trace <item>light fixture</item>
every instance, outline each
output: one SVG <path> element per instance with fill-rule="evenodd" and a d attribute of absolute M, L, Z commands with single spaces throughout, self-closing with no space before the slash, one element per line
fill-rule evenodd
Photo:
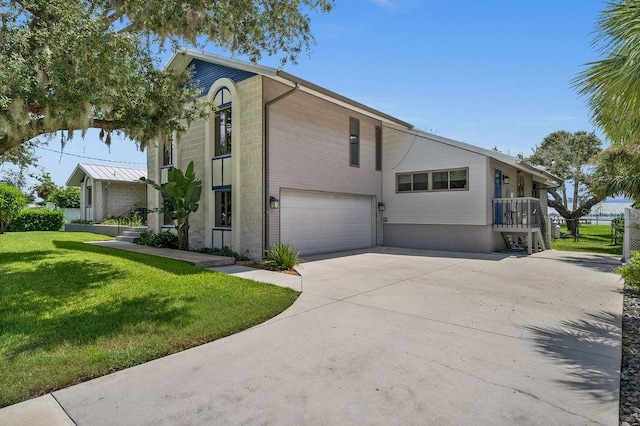
<path fill-rule="evenodd" d="M 509 184 L 509 176 L 505 175 L 503 177 L 503 183 L 505 184 Z"/>
<path fill-rule="evenodd" d="M 378 202 L 378 211 L 385 211 L 385 204 L 381 202 Z"/>
<path fill-rule="evenodd" d="M 273 196 L 270 196 L 270 208 L 274 209 L 278 209 L 279 207 L 279 200 Z"/>

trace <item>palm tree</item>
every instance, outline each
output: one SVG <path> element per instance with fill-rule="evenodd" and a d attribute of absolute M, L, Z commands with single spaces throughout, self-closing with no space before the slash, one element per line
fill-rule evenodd
<path fill-rule="evenodd" d="M 574 79 L 573 83 L 580 94 L 586 96 L 592 115 L 592 120 L 601 127 L 607 137 L 615 144 L 627 144 L 640 140 L 640 25 L 640 0 L 621 0 L 617 3 L 611 3 L 607 9 L 603 11 L 597 23 L 596 34 L 593 44 L 604 55 L 604 59 L 586 64 L 587 68 Z"/>
<path fill-rule="evenodd" d="M 604 59 L 586 64 L 587 68 L 574 79 L 573 83 L 580 94 L 586 96 L 592 115 L 592 119 L 612 142 L 612 146 L 601 153 L 597 158 L 597 166 L 591 182 L 591 189 L 598 195 L 602 197 L 618 194 L 633 198 L 636 204 L 640 203 L 640 25 L 640 0 L 620 0 L 616 3 L 610 3 L 607 9 L 603 11 L 597 23 L 596 36 L 593 43 L 604 56 Z"/>
<path fill-rule="evenodd" d="M 610 147 L 597 156 L 597 166 L 593 175 L 590 186 L 593 191 L 601 196 L 619 195 L 623 195 L 633 199 L 636 205 L 640 203 L 640 142 L 636 142 Z"/>

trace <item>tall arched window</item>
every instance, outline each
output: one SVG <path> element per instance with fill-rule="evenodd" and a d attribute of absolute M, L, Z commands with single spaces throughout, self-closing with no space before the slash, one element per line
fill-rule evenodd
<path fill-rule="evenodd" d="M 232 129 L 232 113 L 231 94 L 228 88 L 224 87 L 217 91 L 214 97 L 214 104 L 216 108 L 214 130 L 215 128 L 215 145 L 214 156 L 231 155 Z"/>

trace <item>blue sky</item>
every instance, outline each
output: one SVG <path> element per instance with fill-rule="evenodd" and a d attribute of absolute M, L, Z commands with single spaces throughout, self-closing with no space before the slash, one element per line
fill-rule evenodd
<path fill-rule="evenodd" d="M 420 129 L 486 148 L 497 147 L 505 153 L 527 155 L 548 134 L 557 130 L 596 130 L 589 120 L 589 111 L 569 83 L 587 62 L 598 59 L 597 53 L 591 46 L 596 20 L 607 4 L 600 0 L 539 0 L 535 1 L 479 0 L 440 1 L 430 0 L 339 0 L 330 14 L 312 15 L 312 29 L 317 43 L 308 57 L 303 54 L 297 65 L 287 64 L 284 69 L 290 73 L 411 123 Z M 131 141 L 114 140 L 110 150 L 99 141 L 96 132 L 90 132 L 83 141 L 79 134 L 65 148 L 64 155 L 38 149 L 39 161 L 58 185 L 64 185 L 77 162 L 145 167 L 146 158 Z M 261 64 L 275 67 L 279 66 L 279 58 L 262 58 Z M 228 56 L 228 52 L 212 47 L 207 52 Z M 54 140 L 47 149 L 59 149 L 59 142 Z M 88 156 L 94 159 L 80 158 L 72 155 Z"/>

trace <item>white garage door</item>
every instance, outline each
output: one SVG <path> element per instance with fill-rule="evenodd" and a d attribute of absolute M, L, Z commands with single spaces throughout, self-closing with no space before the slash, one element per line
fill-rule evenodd
<path fill-rule="evenodd" d="M 290 191 L 282 192 L 280 203 L 281 241 L 289 243 L 304 255 L 370 247 L 373 245 L 372 206 L 372 196 L 359 196 Z"/>

